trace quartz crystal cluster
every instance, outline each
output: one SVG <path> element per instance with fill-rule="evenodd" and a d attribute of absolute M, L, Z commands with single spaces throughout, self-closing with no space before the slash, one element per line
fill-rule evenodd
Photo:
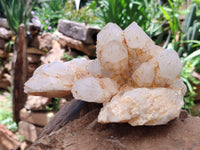
<path fill-rule="evenodd" d="M 64 96 L 72 93 L 75 99 L 79 99 L 90 102 L 103 103 L 103 107 L 98 116 L 98 121 L 101 123 L 118 122 L 127 122 L 133 126 L 142 125 L 156 125 L 165 124 L 169 121 L 179 116 L 180 110 L 184 103 L 183 101 L 183 97 L 186 91 L 186 87 L 180 77 L 182 69 L 182 64 L 176 52 L 173 50 L 164 49 L 156 45 L 137 24 L 135 21 L 123 31 L 118 25 L 112 23 L 108 23 L 97 36 L 97 59 L 93 60 L 79 59 L 75 59 L 64 63 L 58 62 L 42 65 L 35 71 L 33 77 L 28 80 L 25 84 L 25 92 L 34 95 L 40 95 L 52 97 Z"/>

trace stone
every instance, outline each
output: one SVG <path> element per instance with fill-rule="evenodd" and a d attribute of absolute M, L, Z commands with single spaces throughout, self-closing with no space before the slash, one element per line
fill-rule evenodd
<path fill-rule="evenodd" d="M 7 73 L 4 73 L 3 76 L 7 81 L 11 82 L 11 75 Z"/>
<path fill-rule="evenodd" d="M 51 99 L 45 97 L 37 96 L 28 95 L 27 100 L 25 106 L 25 107 L 27 110 L 36 111 L 42 111 L 46 110 L 46 106 L 49 105 L 50 101 L 51 103 Z"/>
<path fill-rule="evenodd" d="M 43 64 L 49 63 L 54 61 L 58 61 L 63 62 L 62 59 L 62 58 L 64 55 L 65 49 L 62 49 L 61 46 L 58 41 L 54 40 L 52 42 L 52 49 L 45 55 L 41 57 L 41 60 Z"/>
<path fill-rule="evenodd" d="M 53 118 L 54 114 L 54 112 L 35 112 L 28 110 L 25 108 L 24 108 L 20 110 L 20 118 L 23 122 L 24 121 L 34 124 L 34 125 L 43 126 L 47 125 L 49 121 Z"/>
<path fill-rule="evenodd" d="M 198 101 L 196 101 L 195 106 L 193 106 L 191 110 L 192 114 L 192 115 L 196 116 L 200 116 L 200 102 Z"/>
<path fill-rule="evenodd" d="M 8 90 L 8 86 L 9 88 L 11 84 L 10 85 L 10 81 L 4 78 L 2 79 L 0 79 L 0 88 L 3 89 Z"/>
<path fill-rule="evenodd" d="M 11 64 L 13 62 L 9 61 L 5 61 L 5 62 L 4 66 L 7 72 L 11 72 L 12 67 Z M 11 57 L 11 55 L 8 56 Z"/>
<path fill-rule="evenodd" d="M 18 126 L 19 134 L 23 136 L 26 140 L 30 142 L 34 142 L 38 137 L 41 132 L 42 128 L 40 127 L 38 127 L 30 123 L 24 121 L 20 121 L 18 124 Z"/>
<path fill-rule="evenodd" d="M 60 48 L 58 49 L 51 49 L 46 55 L 41 57 L 41 60 L 43 64 L 45 64 L 56 61 L 59 62 L 64 62 L 61 60 L 64 55 L 65 50 Z"/>
<path fill-rule="evenodd" d="M 62 91 L 62 95 L 72 93 L 74 98 L 89 102 L 104 103 L 98 117 L 98 122 L 103 123 L 111 123 L 116 122 L 121 123 L 128 122 L 131 126 L 152 125 L 161 125 L 165 124 L 179 116 L 182 107 L 184 103 L 183 98 L 187 90 L 185 85 L 180 77 L 182 69 L 182 64 L 178 55 L 174 50 L 164 49 L 161 47 L 154 44 L 154 43 L 142 29 L 138 26 L 136 22 L 133 22 L 123 31 L 117 24 L 109 23 L 97 34 L 97 58 L 93 60 L 85 60 L 85 64 L 81 63 L 81 60 L 76 59 L 76 65 L 74 65 L 75 61 L 73 60 L 66 63 L 52 63 L 42 66 L 36 71 L 31 79 L 25 83 L 25 92 L 31 94 L 44 95 L 42 94 L 54 96 L 54 93 Z M 59 73 L 62 67 L 63 73 Z M 81 71 L 80 68 L 86 68 Z"/>
<path fill-rule="evenodd" d="M 0 49 L 4 49 L 6 43 L 4 39 L 0 39 Z"/>
<path fill-rule="evenodd" d="M 11 31 L 4 28 L 0 27 L 0 38 L 7 40 L 9 40 L 12 36 L 12 32 Z"/>
<path fill-rule="evenodd" d="M 0 49 L 0 57 L 2 58 L 6 58 L 8 55 L 4 50 Z"/>
<path fill-rule="evenodd" d="M 9 24 L 8 26 L 7 19 L 5 18 L 0 18 L 0 27 L 4 27 L 3 28 L 9 29 Z"/>
<path fill-rule="evenodd" d="M 50 33 L 43 33 L 43 34 L 38 36 L 39 45 L 39 49 L 43 51 L 48 52 L 52 47 L 52 39 L 53 41 L 52 34 Z"/>
<path fill-rule="evenodd" d="M 37 20 L 33 19 L 31 20 L 35 22 L 35 25 L 34 23 L 29 23 L 28 26 L 28 30 L 32 36 L 38 35 L 41 30 L 41 25 L 37 24 L 36 25 Z"/>
<path fill-rule="evenodd" d="M 94 44 L 96 43 L 96 39 L 97 33 L 101 30 L 90 26 L 88 26 L 83 24 L 68 20 L 60 19 L 58 25 L 58 31 L 62 33 L 67 36 L 72 38 L 83 42 L 87 44 Z"/>
<path fill-rule="evenodd" d="M 40 56 L 36 54 L 29 54 L 31 53 L 27 54 L 27 58 L 29 63 L 38 63 L 39 65 L 40 61 Z"/>
<path fill-rule="evenodd" d="M 130 149 L 139 150 L 162 150 L 174 150 L 189 149 L 198 150 L 200 146 L 200 117 L 187 117 L 184 121 L 180 119 L 176 119 L 172 121 L 165 125 L 159 126 L 141 126 L 133 127 L 126 123 L 120 124 L 113 123 L 111 124 L 99 124 L 96 119 L 98 113 L 95 109 L 80 118 L 73 121 L 69 123 L 65 126 L 58 130 L 45 135 L 34 142 L 32 146 L 28 149 L 30 150 L 47 149 L 51 150 L 56 149 L 63 149 L 67 150 L 76 149 L 91 149 L 106 150 L 104 149 L 115 150 L 117 149 L 122 150 L 132 150 Z"/>
<path fill-rule="evenodd" d="M 38 49 L 39 49 L 39 44 L 38 35 L 36 36 L 34 36 L 33 39 L 30 40 L 28 44 L 28 47 L 32 47 Z"/>
<path fill-rule="evenodd" d="M 55 32 L 54 35 L 56 39 L 58 39 L 59 44 L 60 42 L 61 47 L 69 47 L 77 50 L 78 51 L 82 52 L 82 53 L 86 54 L 91 57 L 95 57 L 96 55 L 96 46 L 93 44 L 86 44 L 81 41 L 65 36 L 61 33 L 59 32 Z"/>
<path fill-rule="evenodd" d="M 28 72 L 29 74 L 33 74 L 33 72 L 40 66 L 37 64 L 30 64 L 32 63 L 28 64 Z"/>
<path fill-rule="evenodd" d="M 5 72 L 5 70 L 3 66 L 0 66 L 0 79 L 2 79 Z"/>
<path fill-rule="evenodd" d="M 30 20 L 34 27 L 36 27 L 38 31 L 42 31 L 42 30 L 44 26 L 45 25 L 41 24 L 39 17 L 35 16 L 35 12 L 33 10 L 31 13 Z M 30 24 L 30 23 L 29 22 L 29 24 Z"/>
<path fill-rule="evenodd" d="M 26 150 L 31 146 L 32 142 L 26 141 L 25 141 L 21 143 L 20 146 L 20 150 Z"/>
<path fill-rule="evenodd" d="M 28 47 L 27 49 L 27 53 L 30 54 L 44 55 L 47 53 L 45 52 L 33 47 Z"/>
<path fill-rule="evenodd" d="M 0 150 L 7 150 L 14 149 L 18 149 L 20 145 L 20 142 L 16 135 L 10 131 L 9 131 L 5 125 L 0 124 Z"/>

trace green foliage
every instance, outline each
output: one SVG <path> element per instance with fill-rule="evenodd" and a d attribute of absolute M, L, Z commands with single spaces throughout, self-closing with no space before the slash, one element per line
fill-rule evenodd
<path fill-rule="evenodd" d="M 96 24 L 95 20 L 97 20 L 97 17 L 94 15 L 92 10 L 88 9 L 89 6 L 87 5 L 83 7 L 77 11 L 75 8 L 74 1 L 70 0 L 68 0 L 66 3 L 66 0 L 51 0 L 47 1 L 44 1 L 40 3 L 40 6 L 38 6 L 35 8 L 36 12 L 35 11 L 36 16 L 38 16 L 41 22 L 44 26 L 44 31 L 49 32 L 54 32 L 56 29 L 58 24 L 58 20 L 61 19 L 67 19 L 72 20 L 78 22 L 85 22 L 91 25 L 92 25 Z"/>
<path fill-rule="evenodd" d="M 71 56 L 70 56 L 65 53 L 64 54 L 63 58 L 67 60 L 68 61 L 72 60 L 73 59 L 75 58 Z"/>
<path fill-rule="evenodd" d="M 7 128 L 13 132 L 16 132 L 18 128 L 17 129 L 17 125 L 13 120 L 13 114 L 11 108 L 12 110 L 12 103 L 11 98 L 12 100 L 11 95 L 10 93 L 6 98 L 7 100 L 5 104 L 4 103 L 2 107 L 1 105 L 2 108 L 0 110 L 0 124 L 5 124 L 3 125 L 7 126 Z"/>
<path fill-rule="evenodd" d="M 146 0 L 138 1 L 140 0 L 95 0 L 92 4 L 97 6 L 96 11 L 97 15 L 102 19 L 103 25 L 107 24 L 108 22 L 112 22 L 117 24 L 123 29 L 124 29 L 130 24 L 134 21 L 136 21 L 146 32 L 148 21 L 149 23 L 147 12 L 146 12 L 148 4 L 148 1 Z"/>
<path fill-rule="evenodd" d="M 186 85 L 188 90 L 184 98 L 185 102 L 183 109 L 185 109 L 189 111 L 190 113 L 190 109 L 194 106 L 194 99 L 198 93 L 196 93 L 196 87 L 199 83 L 200 85 L 200 81 L 198 80 L 192 75 L 195 70 L 196 72 L 198 67 L 199 69 L 200 65 L 200 50 L 197 50 L 188 56 L 184 58 L 182 58 L 183 67 L 181 77 Z"/>
<path fill-rule="evenodd" d="M 182 30 L 180 22 L 179 17 L 180 12 L 179 9 L 182 3 L 179 2 L 181 1 L 175 0 L 174 1 L 168 0 L 168 5 L 163 5 L 165 6 L 160 5 L 159 7 L 164 16 L 167 21 L 169 25 L 169 27 L 168 32 L 169 30 L 167 41 L 166 39 L 166 44 L 162 47 L 166 48 L 166 47 L 170 49 L 174 49 L 174 50 L 178 51 L 179 45 L 180 47 L 180 42 L 182 34 Z"/>
<path fill-rule="evenodd" d="M 17 133 L 18 134 L 16 134 L 20 142 L 23 142 L 27 140 L 21 135 Z"/>
<path fill-rule="evenodd" d="M 0 17 L 5 17 L 3 8 L 0 3 Z M 6 0 L 6 3 L 9 4 L 11 0 Z"/>
<path fill-rule="evenodd" d="M 194 5 L 191 5 L 190 10 L 186 15 L 184 22 L 183 29 L 182 43 L 182 47 L 180 48 L 179 49 L 179 53 L 181 57 L 184 53 L 188 55 L 192 53 L 193 52 L 198 49 L 198 45 L 196 45 L 196 41 L 198 44 L 198 40 L 200 40 L 200 14 L 198 17 L 197 12 L 197 8 L 198 8 L 196 4 L 192 4 Z"/>
<path fill-rule="evenodd" d="M 57 112 L 58 110 L 59 112 L 59 108 L 60 98 L 53 98 L 49 105 L 47 107 L 46 105 L 46 110 L 52 111 L 53 110 Z M 67 102 L 67 99 L 66 100 Z"/>
<path fill-rule="evenodd" d="M 98 26 L 102 27 L 109 22 L 112 22 L 117 24 L 123 29 L 124 29 L 134 21 L 136 21 L 139 26 L 154 40 L 156 44 L 161 44 L 165 35 L 165 29 L 163 29 L 163 24 L 164 26 L 165 21 L 163 18 L 162 12 L 160 10 L 158 1 L 154 0 L 119 0 L 121 1 L 115 0 L 95 0 L 90 4 L 89 8 L 94 10 L 95 15 L 99 17 L 98 21 L 100 25 Z"/>
<path fill-rule="evenodd" d="M 65 18 L 65 0 L 46 0 L 48 1 L 43 1 L 38 5 L 40 6 L 35 7 L 35 15 L 38 16 L 41 22 L 44 26 L 44 31 L 50 32 L 54 32 L 56 29 L 58 22 L 59 19 L 64 18 Z"/>
<path fill-rule="evenodd" d="M 5 0 L 1 0 L 0 3 L 0 4 L 3 9 L 5 17 L 6 16 L 9 27 L 15 35 L 16 33 L 17 35 L 18 27 L 21 23 L 23 23 L 27 26 L 28 23 L 30 18 L 30 14 L 33 7 L 36 1 L 35 1 L 31 3 L 31 0 L 27 0 L 25 3 L 24 0 L 13 0 L 8 2 Z"/>
<path fill-rule="evenodd" d="M 12 40 L 8 42 L 5 44 L 4 50 L 8 50 L 10 53 L 14 45 L 14 41 Z"/>
<path fill-rule="evenodd" d="M 77 11 L 75 8 L 74 1 L 72 0 L 68 0 L 68 2 L 66 2 L 66 4 L 65 15 L 68 20 L 70 20 L 78 22 L 83 22 L 90 25 L 95 26 L 99 26 L 98 23 L 99 23 L 99 19 L 94 13 L 91 8 L 92 8 L 92 4 L 88 3 L 86 3 L 86 5 L 82 7 Z"/>

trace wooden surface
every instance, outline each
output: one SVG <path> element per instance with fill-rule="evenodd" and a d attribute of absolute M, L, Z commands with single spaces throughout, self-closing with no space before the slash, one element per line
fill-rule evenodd
<path fill-rule="evenodd" d="M 27 56 L 26 52 L 27 48 L 26 31 L 25 27 L 23 24 L 19 26 L 18 31 L 17 40 L 16 38 L 15 43 L 14 54 L 12 64 L 12 95 L 13 109 L 13 113 L 14 121 L 16 121 L 18 123 L 20 119 L 19 116 L 20 109 L 22 109 L 23 108 L 26 101 L 27 96 L 24 92 L 24 84 L 27 78 Z"/>
<path fill-rule="evenodd" d="M 56 113 L 56 114 L 53 118 L 43 129 L 39 137 L 40 138 L 53 132 L 59 129 L 71 121 L 77 118 L 80 114 L 81 109 L 86 105 L 86 102 L 85 102 L 78 100 L 73 99 L 68 103 L 63 106 L 60 110 L 60 111 Z"/>

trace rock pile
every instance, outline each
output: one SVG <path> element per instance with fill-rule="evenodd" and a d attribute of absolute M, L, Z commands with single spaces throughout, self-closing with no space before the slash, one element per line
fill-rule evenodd
<path fill-rule="evenodd" d="M 0 125 L 0 150 L 6 150 L 15 149 L 19 148 L 20 144 L 20 143 L 17 136 L 7 129 L 7 127 L 1 124 Z"/>

